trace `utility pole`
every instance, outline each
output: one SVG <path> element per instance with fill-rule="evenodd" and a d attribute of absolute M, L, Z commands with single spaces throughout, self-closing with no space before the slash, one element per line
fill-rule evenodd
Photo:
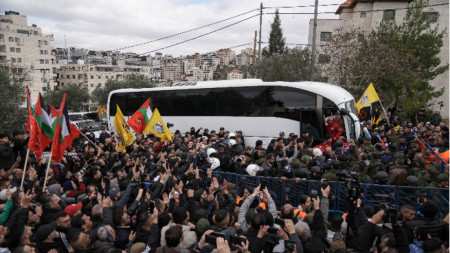
<path fill-rule="evenodd" d="M 311 67 L 311 81 L 314 81 L 314 74 L 315 68 L 314 70 L 315 65 L 315 61 L 316 41 L 317 20 L 318 8 L 318 0 L 315 0 L 314 20 L 313 33 L 312 44 L 312 48 Z"/>
<path fill-rule="evenodd" d="M 260 61 L 261 55 L 261 40 L 262 24 L 263 5 L 261 2 L 260 7 L 260 24 L 259 35 L 259 39 L 258 56 L 258 62 Z"/>

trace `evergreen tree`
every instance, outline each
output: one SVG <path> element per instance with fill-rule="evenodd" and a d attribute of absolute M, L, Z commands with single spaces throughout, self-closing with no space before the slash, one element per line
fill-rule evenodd
<path fill-rule="evenodd" d="M 281 26 L 281 22 L 278 9 L 277 9 L 275 13 L 274 21 L 271 25 L 271 30 L 269 40 L 269 50 L 268 55 L 279 54 L 283 54 L 286 50 L 285 43 L 285 39 L 283 36 L 283 32 Z"/>

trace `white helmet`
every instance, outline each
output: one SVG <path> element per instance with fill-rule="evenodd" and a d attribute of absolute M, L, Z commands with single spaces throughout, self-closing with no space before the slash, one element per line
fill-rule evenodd
<path fill-rule="evenodd" d="M 230 139 L 229 142 L 230 146 L 232 146 L 236 144 L 236 140 L 232 139 Z"/>
<path fill-rule="evenodd" d="M 212 153 L 216 153 L 216 150 L 213 148 L 209 148 L 205 151 L 207 152 L 207 157 L 209 158 Z"/>
<path fill-rule="evenodd" d="M 246 171 L 250 176 L 256 176 L 257 172 L 261 169 L 261 167 L 255 164 L 251 164 L 247 166 Z"/>
<path fill-rule="evenodd" d="M 230 139 L 234 139 L 235 137 L 235 133 L 231 132 L 228 134 L 228 138 Z"/>
<path fill-rule="evenodd" d="M 214 170 L 219 167 L 220 167 L 220 160 L 214 157 L 210 157 L 212 158 L 207 158 L 207 160 L 211 165 L 211 169 Z"/>

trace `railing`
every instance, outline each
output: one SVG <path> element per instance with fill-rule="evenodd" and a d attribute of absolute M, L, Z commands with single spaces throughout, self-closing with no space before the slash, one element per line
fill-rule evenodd
<path fill-rule="evenodd" d="M 439 215 L 442 219 L 449 213 L 449 188 L 436 188 L 400 187 L 389 185 L 365 184 L 360 184 L 364 198 L 362 200 L 365 205 L 375 206 L 384 202 L 389 202 L 395 206 L 400 206 L 404 204 L 409 204 L 413 206 L 418 210 L 419 206 L 418 200 L 422 194 L 426 194 L 426 198 L 436 203 L 439 207 Z M 300 199 L 304 194 L 310 196 L 311 190 L 315 190 L 320 194 L 320 190 L 321 186 L 320 181 L 302 180 L 298 183 L 293 179 L 288 179 L 282 182 L 279 178 L 239 175 L 240 174 L 213 171 L 213 175 L 222 184 L 224 180 L 235 185 L 239 196 L 242 196 L 245 188 L 249 186 L 255 188 L 263 181 L 265 181 L 272 196 L 277 205 L 281 206 L 287 203 L 291 204 L 295 207 L 299 205 Z M 348 191 L 344 182 L 329 182 L 330 188 L 330 213 L 337 213 L 341 214 L 348 211 L 348 203 L 347 199 Z M 200 171 L 200 176 L 202 179 L 201 186 L 206 188 L 206 175 L 204 171 Z"/>
<path fill-rule="evenodd" d="M 445 171 L 445 167 L 448 163 L 436 153 L 432 147 L 423 139 L 420 137 L 418 137 L 425 145 L 436 158 L 436 161 L 435 161 L 438 165 L 441 172 L 443 172 Z"/>

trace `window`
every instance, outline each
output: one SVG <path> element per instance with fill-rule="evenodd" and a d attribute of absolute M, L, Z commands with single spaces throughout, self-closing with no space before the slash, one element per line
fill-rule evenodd
<path fill-rule="evenodd" d="M 15 48 L 13 47 L 11 47 L 10 50 L 10 52 L 15 52 Z"/>
<path fill-rule="evenodd" d="M 395 17 L 395 10 L 384 10 L 383 15 L 383 20 L 393 20 Z"/>
<path fill-rule="evenodd" d="M 319 57 L 318 62 L 321 64 L 325 64 L 330 63 L 331 60 L 331 56 L 329 55 L 323 54 L 319 54 Z"/>
<path fill-rule="evenodd" d="M 330 32 L 321 32 L 320 36 L 320 40 L 323 41 L 331 41 L 332 33 Z"/>
<path fill-rule="evenodd" d="M 366 12 L 362 11 L 361 13 L 360 11 L 360 18 L 366 18 Z"/>
<path fill-rule="evenodd" d="M 74 75 L 71 76 L 73 77 L 71 78 L 76 79 L 76 76 Z"/>
<path fill-rule="evenodd" d="M 90 83 L 91 88 L 95 87 L 94 86 L 93 82 L 91 85 Z"/>
<path fill-rule="evenodd" d="M 100 83 L 99 82 L 97 87 L 101 88 L 101 85 L 103 84 Z"/>
<path fill-rule="evenodd" d="M 44 45 L 48 45 L 48 42 L 47 41 L 43 41 L 43 42 Z"/>
<path fill-rule="evenodd" d="M 44 50 L 44 54 L 47 55 L 48 54 L 48 50 Z"/>
<path fill-rule="evenodd" d="M 44 59 L 40 59 L 40 64 L 44 64 L 45 63 Z"/>
<path fill-rule="evenodd" d="M 21 53 L 21 49 L 20 48 L 16 48 L 16 53 Z"/>
<path fill-rule="evenodd" d="M 43 55 L 44 53 L 44 51 L 42 50 L 40 50 L 40 54 Z"/>
<path fill-rule="evenodd" d="M 70 75 L 67 75 L 67 79 L 70 79 Z"/>
<path fill-rule="evenodd" d="M 92 75 L 89 77 L 92 79 L 94 79 L 94 76 Z"/>
<path fill-rule="evenodd" d="M 14 63 L 16 63 L 16 58 L 11 58 L 11 62 Z"/>
<path fill-rule="evenodd" d="M 109 79 L 109 77 L 107 76 L 104 77 L 107 79 Z"/>
<path fill-rule="evenodd" d="M 64 86 L 64 82 L 63 83 L 62 81 L 61 86 Z"/>
<path fill-rule="evenodd" d="M 433 23 L 437 21 L 438 17 L 438 13 L 436 12 L 424 12 L 424 16 L 425 14 L 428 22 L 433 22 Z"/>
<path fill-rule="evenodd" d="M 22 59 L 21 58 L 17 58 L 17 63 L 21 63 L 22 61 Z"/>
<path fill-rule="evenodd" d="M 45 59 L 45 64 L 49 64 L 49 60 L 47 59 Z"/>
<path fill-rule="evenodd" d="M 98 75 L 98 79 L 101 79 L 101 77 L 102 76 Z"/>
<path fill-rule="evenodd" d="M 8 41 L 9 39 L 9 42 L 14 42 L 14 38 L 13 37 L 9 37 Z"/>
<path fill-rule="evenodd" d="M 14 38 L 15 42 L 20 42 L 20 39 L 17 37 Z"/>

